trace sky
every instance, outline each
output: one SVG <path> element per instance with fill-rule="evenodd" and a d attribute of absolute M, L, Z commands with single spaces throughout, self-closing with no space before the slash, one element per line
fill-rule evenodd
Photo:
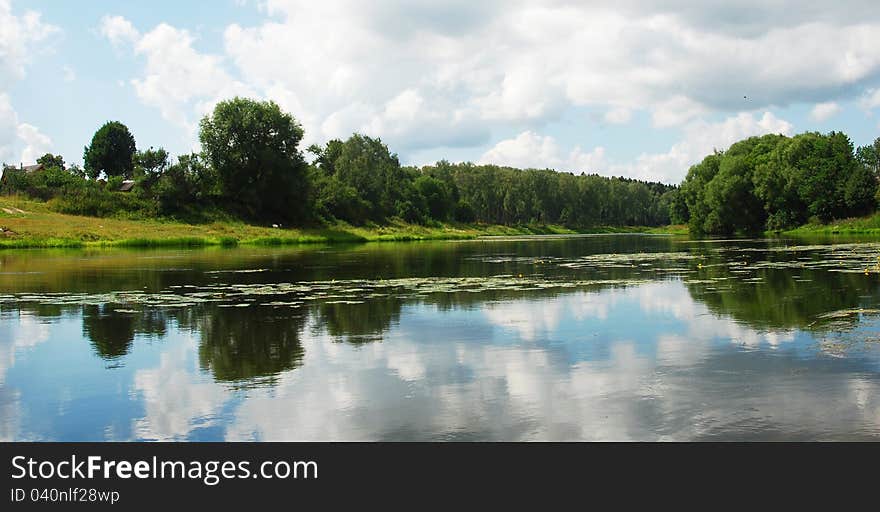
<path fill-rule="evenodd" d="M 116 119 L 130 127 L 139 148 L 164 147 L 174 155 L 198 151 L 198 122 L 218 102 L 236 95 L 273 100 L 304 125 L 304 146 L 360 133 L 379 137 L 408 165 L 428 165 L 442 159 L 592 173 L 676 183 L 707 154 L 754 134 L 845 131 L 858 147 L 880 137 L 880 10 L 874 0 L 805 2 L 774 0 L 664 0 L 567 1 L 557 0 L 409 0 L 304 0 L 120 1 L 0 0 L 0 162 L 29 164 L 46 152 L 63 155 L 67 163 L 81 163 L 83 150 L 102 123 Z"/>

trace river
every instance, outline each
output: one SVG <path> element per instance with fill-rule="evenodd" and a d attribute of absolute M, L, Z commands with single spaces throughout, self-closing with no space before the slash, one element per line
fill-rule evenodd
<path fill-rule="evenodd" d="M 691 240 L 679 237 L 640 235 L 595 235 L 297 247 L 135 251 L 117 250 L 0 251 L 0 440 L 92 441 L 143 440 L 239 441 L 262 440 L 518 441 L 524 440 L 851 440 L 880 438 L 880 242 L 779 240 Z"/>

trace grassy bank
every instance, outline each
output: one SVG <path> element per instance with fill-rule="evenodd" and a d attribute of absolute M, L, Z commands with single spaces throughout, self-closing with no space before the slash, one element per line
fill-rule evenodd
<path fill-rule="evenodd" d="M 794 229 L 781 232 L 782 235 L 799 236 L 824 235 L 863 235 L 880 236 L 880 212 L 868 216 L 856 218 L 852 218 L 835 221 L 827 224 L 815 223 L 810 223 Z M 771 233 L 775 235 L 779 233 Z"/>
<path fill-rule="evenodd" d="M 340 224 L 311 228 L 276 228 L 252 225 L 236 221 L 230 221 L 201 224 L 189 224 L 167 220 L 137 220 L 66 215 L 51 211 L 45 203 L 14 197 L 0 197 L 0 248 L 155 247 L 180 247 L 262 245 L 268 246 L 319 243 L 474 239 L 483 236 L 505 236 L 559 234 L 573 234 L 578 232 L 559 226 L 518 226 L 443 224 L 434 226 L 413 225 L 400 222 L 382 226 L 354 226 Z M 667 228 L 598 228 L 589 232 L 602 233 L 668 233 L 681 234 L 681 226 Z"/>

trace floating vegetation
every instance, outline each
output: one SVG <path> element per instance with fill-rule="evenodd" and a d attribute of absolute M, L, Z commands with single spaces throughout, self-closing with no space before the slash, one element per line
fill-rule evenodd
<path fill-rule="evenodd" d="M 860 308 L 852 308 L 850 309 L 840 310 L 821 314 L 816 317 L 819 319 L 832 319 L 845 318 L 857 315 L 880 315 L 880 309 Z"/>
<path fill-rule="evenodd" d="M 487 277 L 409 278 L 374 280 L 337 280 L 290 283 L 250 284 L 208 284 L 200 287 L 176 285 L 161 293 L 138 290 L 91 294 L 48 293 L 42 294 L 28 293 L 0 296 L 0 303 L 32 303 L 61 306 L 113 304 L 123 307 L 125 311 L 134 311 L 134 307 L 159 307 L 163 308 L 190 307 L 201 304 L 212 304 L 226 308 L 241 308 L 257 305 L 277 307 L 298 307 L 307 303 L 340 304 L 353 305 L 376 299 L 393 297 L 398 299 L 417 300 L 440 294 L 500 292 L 522 292 L 559 289 L 581 289 L 642 284 L 648 281 L 641 279 L 612 279 L 578 280 L 554 279 L 537 276 L 516 277 L 508 275 Z"/>

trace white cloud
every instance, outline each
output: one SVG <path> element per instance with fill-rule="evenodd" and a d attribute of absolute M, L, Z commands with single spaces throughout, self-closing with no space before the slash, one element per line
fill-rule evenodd
<path fill-rule="evenodd" d="M 841 111 L 841 107 L 835 102 L 826 102 L 822 103 L 816 104 L 810 113 L 810 118 L 815 121 L 819 122 L 823 122 L 836 115 Z"/>
<path fill-rule="evenodd" d="M 589 152 L 585 152 L 578 146 L 566 154 L 553 137 L 539 135 L 531 131 L 524 131 L 514 138 L 500 141 L 480 157 L 477 163 L 502 165 L 520 168 L 536 168 L 540 169 L 549 168 L 562 171 L 583 172 L 591 173 L 598 171 L 606 165 L 604 147 L 597 147 Z"/>
<path fill-rule="evenodd" d="M 44 136 L 32 125 L 22 124 L 7 91 L 13 82 L 25 78 L 27 68 L 35 53 L 41 49 L 41 44 L 60 30 L 56 27 L 43 22 L 39 13 L 32 11 L 27 11 L 19 15 L 13 14 L 10 0 L 0 0 L 0 161 L 17 163 L 16 159 L 20 156 L 22 161 L 30 162 L 33 151 L 44 148 Z M 18 153 L 23 144 L 24 148 L 23 154 Z"/>
<path fill-rule="evenodd" d="M 670 183 L 680 183 L 690 166 L 698 162 L 715 150 L 724 151 L 733 143 L 748 137 L 769 134 L 780 134 L 791 135 L 793 128 L 792 124 L 775 116 L 769 112 L 764 112 L 760 118 L 750 113 L 741 113 L 717 123 L 711 123 L 700 120 L 689 123 L 683 130 L 684 136 L 682 140 L 674 145 L 666 153 L 641 154 L 634 163 L 613 165 L 609 169 L 609 175 L 623 175 L 640 179 Z"/>
<path fill-rule="evenodd" d="M 870 109 L 880 107 L 880 88 L 875 88 L 873 89 L 868 89 L 863 96 L 860 103 L 862 107 L 866 109 Z"/>
<path fill-rule="evenodd" d="M 134 44 L 140 37 L 139 31 L 135 29 L 131 22 L 121 16 L 115 16 L 105 15 L 101 20 L 99 28 L 99 33 L 105 37 L 115 46 L 120 46 L 124 44 Z"/>
<path fill-rule="evenodd" d="M 772 133 L 791 134 L 793 127 L 791 123 L 778 118 L 770 112 L 764 112 L 761 117 L 748 113 L 741 113 L 714 124 L 700 120 L 689 123 L 683 130 L 684 138 L 664 153 L 642 154 L 632 163 L 617 163 L 607 160 L 604 147 L 599 146 L 586 153 L 578 146 L 566 154 L 553 137 L 540 135 L 530 131 L 526 131 L 511 139 L 502 140 L 481 156 L 478 163 L 504 165 L 522 168 L 552 168 L 559 170 L 591 173 L 595 172 L 608 176 L 628 176 L 646 180 L 678 183 L 683 179 L 689 167 L 717 149 L 723 151 L 732 144 L 747 137 Z"/>
<path fill-rule="evenodd" d="M 670 99 L 659 102 L 655 107 L 652 116 L 652 120 L 655 127 L 666 127 L 682 125 L 687 122 L 692 120 L 707 112 L 707 108 L 689 98 L 682 96 L 677 96 Z"/>
<path fill-rule="evenodd" d="M 0 91 L 0 161 L 16 165 L 20 163 L 30 164 L 35 162 L 37 158 L 52 150 L 52 143 L 50 138 L 39 131 L 38 127 L 25 123 L 20 123 L 18 115 L 13 108 L 9 97 Z"/>
<path fill-rule="evenodd" d="M 29 124 L 23 123 L 18 126 L 17 132 L 19 139 L 23 142 L 24 146 L 21 156 L 21 162 L 34 163 L 37 159 L 52 150 L 52 142 L 50 138 L 40 132 L 38 128 Z"/>
<path fill-rule="evenodd" d="M 11 1 L 7 0 L 0 0 L 0 90 L 9 85 L 9 81 L 23 78 L 25 74 L 25 68 L 38 44 L 44 41 L 51 35 L 59 31 L 57 27 L 43 22 L 39 13 L 32 11 L 27 11 L 23 14 L 17 16 L 12 13 Z"/>
<path fill-rule="evenodd" d="M 117 16 L 103 18 L 99 32 L 114 44 L 130 43 L 135 54 L 146 58 L 146 64 L 143 75 L 130 81 L 136 94 L 143 103 L 158 108 L 164 118 L 187 130 L 195 145 L 195 133 L 198 119 L 211 111 L 217 102 L 237 95 L 254 97 L 258 95 L 253 90 L 234 78 L 225 70 L 222 56 L 201 53 L 194 48 L 195 39 L 190 32 L 162 23 L 142 35 L 128 19 Z"/>
<path fill-rule="evenodd" d="M 538 133 L 576 107 L 604 113 L 600 119 L 613 124 L 628 123 L 637 111 L 649 114 L 655 127 L 676 127 L 692 139 L 691 125 L 719 115 L 735 116 L 799 102 L 837 102 L 875 87 L 880 67 L 880 18 L 869 2 L 852 2 L 844 9 L 832 6 L 791 9 L 791 4 L 750 2 L 748 8 L 719 1 L 701 3 L 698 8 L 688 2 L 607 2 L 569 3 L 556 0 L 533 2 L 424 2 L 329 0 L 317 4 L 298 0 L 266 0 L 260 9 L 269 17 L 254 26 L 230 25 L 223 31 L 224 54 L 213 55 L 196 50 L 194 37 L 184 29 L 163 24 L 143 35 L 125 18 L 105 17 L 101 30 L 110 41 L 131 41 L 147 62 L 144 74 L 133 81 L 139 99 L 160 109 L 165 117 L 193 129 L 195 119 L 218 99 L 236 93 L 276 99 L 303 123 L 309 143 L 358 131 L 381 136 L 390 146 L 404 151 L 443 147 L 480 147 L 501 129 Z M 648 154 L 640 166 L 687 158 L 672 154 L 652 159 Z M 565 165 L 570 155 L 556 156 Z M 877 105 L 873 95 L 864 104 Z"/>
<path fill-rule="evenodd" d="M 503 9 L 492 3 L 476 8 L 457 2 L 441 7 L 420 3 L 378 2 L 366 7 L 359 2 L 329 1 L 311 9 L 294 0 L 269 0 L 265 6 L 274 19 L 250 28 L 233 25 L 226 30 L 226 50 L 241 71 L 256 87 L 292 90 L 316 123 L 306 129 L 349 133 L 365 126 L 382 127 L 395 144 L 419 146 L 430 144 L 429 139 L 412 145 L 410 138 L 422 138 L 442 124 L 481 133 L 504 124 L 521 123 L 533 131 L 574 105 L 606 109 L 606 122 L 626 123 L 634 110 L 647 110 L 658 127 L 683 126 L 714 111 L 749 111 L 814 98 L 840 95 L 865 84 L 880 70 L 880 56 L 873 50 L 880 41 L 878 17 L 867 15 L 854 25 L 836 14 L 837 9 L 814 9 L 776 25 L 737 8 L 736 15 L 748 19 L 749 26 L 741 29 L 713 19 L 709 12 L 730 19 L 730 6 L 714 2 L 698 10 L 687 4 L 648 3 L 638 10 L 628 2 L 573 5 L 555 1 L 505 3 Z M 385 106 L 401 96 L 420 99 L 419 112 L 441 113 L 437 116 L 398 118 L 385 116 Z M 391 12 L 407 26 L 393 26 L 385 16 Z M 334 30 L 326 30 L 323 19 L 334 19 Z M 780 11 L 775 7 L 754 6 L 762 12 Z M 870 10 L 863 2 L 856 9 Z"/>

